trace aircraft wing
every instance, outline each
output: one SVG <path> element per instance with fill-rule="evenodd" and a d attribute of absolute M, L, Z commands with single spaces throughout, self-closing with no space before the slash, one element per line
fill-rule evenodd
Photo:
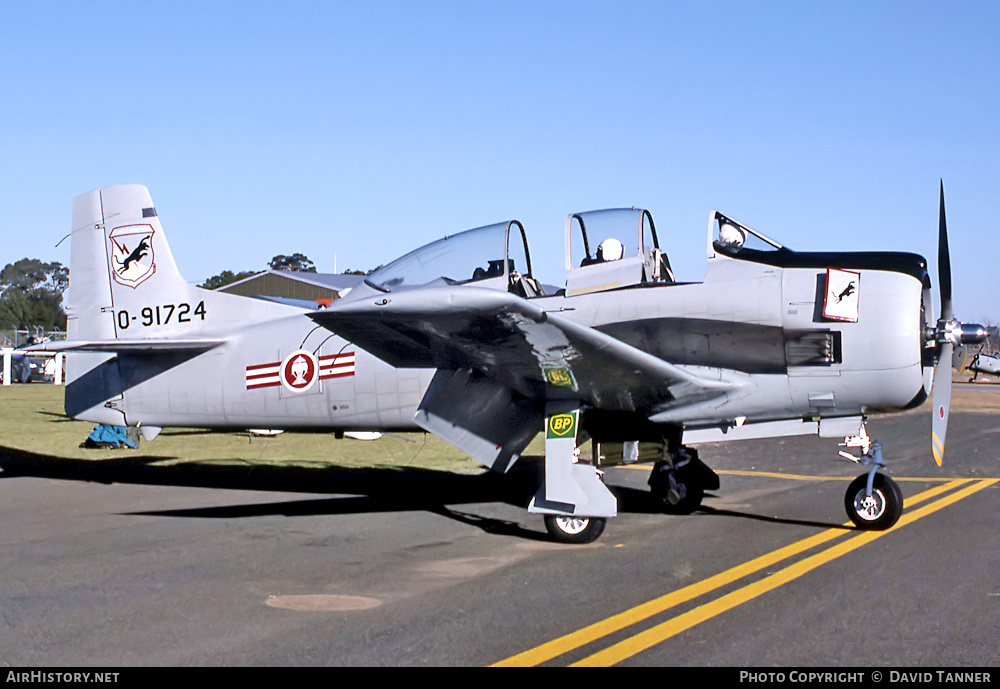
<path fill-rule="evenodd" d="M 431 367 L 451 371 L 470 370 L 532 400 L 575 400 L 605 410 L 653 413 L 664 408 L 697 403 L 723 394 L 735 386 L 732 382 L 698 376 L 595 329 L 580 324 L 509 293 L 481 288 L 448 286 L 391 292 L 332 304 L 328 309 L 309 314 L 315 321 L 396 367 Z"/>

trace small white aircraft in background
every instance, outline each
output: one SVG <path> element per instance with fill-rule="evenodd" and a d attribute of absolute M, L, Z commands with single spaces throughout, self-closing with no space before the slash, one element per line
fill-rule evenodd
<path fill-rule="evenodd" d="M 989 375 L 1000 376 L 1000 356 L 984 353 L 982 349 L 974 354 L 968 353 L 968 349 L 963 347 L 956 354 L 955 368 L 959 371 L 967 370 L 973 372 L 973 375 L 969 382 L 975 382 L 980 373 Z"/>
<path fill-rule="evenodd" d="M 699 442 L 807 434 L 847 438 L 869 468 L 851 484 L 844 499 L 848 514 L 860 528 L 888 529 L 902 514 L 902 494 L 882 469 L 881 447 L 871 442 L 863 428 L 868 413 L 915 408 L 933 393 L 932 454 L 940 465 L 949 411 L 952 348 L 985 338 L 984 328 L 954 319 L 942 184 L 939 230 L 940 317 L 934 319 L 927 261 L 917 254 L 890 252 L 797 252 L 715 211 L 710 216 L 705 280 L 697 283 L 677 283 L 649 211 L 632 208 L 570 214 L 565 224 L 566 287 L 549 294 L 533 276 L 525 231 L 516 219 L 455 234 L 406 255 L 380 269 L 326 309 L 310 309 L 200 289 L 181 278 L 148 191 L 137 184 L 96 189 L 73 200 L 68 339 L 38 349 L 68 352 L 66 412 L 76 419 L 137 427 L 149 441 L 165 426 L 333 431 L 430 431 L 498 472 L 512 468 L 536 434 L 545 432 L 544 476 L 528 511 L 542 515 L 553 538 L 569 542 L 591 542 L 617 512 L 617 500 L 602 482 L 599 467 L 635 459 L 640 443 L 659 457 L 649 484 L 668 509 L 692 511 L 719 480 L 690 446 Z M 594 458 L 578 457 L 578 447 L 588 438 L 594 442 Z"/>

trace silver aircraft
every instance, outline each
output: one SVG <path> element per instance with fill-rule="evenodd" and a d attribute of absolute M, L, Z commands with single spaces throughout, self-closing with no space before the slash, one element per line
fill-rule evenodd
<path fill-rule="evenodd" d="M 1000 356 L 988 354 L 982 351 L 980 351 L 971 356 L 971 358 L 966 364 L 966 358 L 970 355 L 966 352 L 962 352 L 962 359 L 958 368 L 959 371 L 965 370 L 973 372 L 973 375 L 969 382 L 975 382 L 980 374 L 987 374 L 996 376 L 1000 376 Z"/>
<path fill-rule="evenodd" d="M 714 210 L 708 227 L 705 281 L 677 283 L 649 211 L 632 208 L 571 214 L 565 223 L 566 287 L 548 294 L 532 274 L 525 229 L 515 219 L 449 236 L 395 260 L 323 310 L 197 289 L 181 278 L 148 191 L 137 184 L 95 190 L 73 200 L 68 340 L 36 348 L 67 351 L 66 414 L 93 422 L 137 427 L 149 441 L 165 426 L 341 431 L 426 429 L 498 472 L 509 471 L 538 432 L 546 434 L 541 480 L 528 512 L 543 514 L 548 531 L 557 541 L 594 541 L 617 511 L 617 500 L 602 481 L 601 467 L 637 460 L 655 460 L 650 487 L 667 511 L 690 512 L 719 479 L 697 456 L 699 442 L 809 434 L 843 439 L 862 456 L 843 453 L 868 468 L 846 490 L 846 512 L 861 529 L 888 529 L 902 514 L 902 494 L 883 472 L 882 448 L 864 432 L 867 414 L 914 408 L 933 390 L 932 456 L 941 464 L 951 389 L 952 347 L 981 340 L 986 332 L 953 318 L 942 184 L 939 235 L 941 315 L 934 319 L 927 261 L 916 254 L 890 252 L 798 253 Z M 579 449 L 591 439 L 590 457 Z"/>

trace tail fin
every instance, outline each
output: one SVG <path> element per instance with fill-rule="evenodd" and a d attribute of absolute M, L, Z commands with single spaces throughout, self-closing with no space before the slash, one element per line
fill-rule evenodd
<path fill-rule="evenodd" d="M 148 190 L 143 185 L 113 185 L 74 198 L 68 309 L 68 337 L 73 340 L 156 339 L 189 338 L 212 332 L 221 333 L 237 324 L 242 326 L 253 320 L 289 314 L 299 310 L 279 304 L 203 289 L 187 283 L 179 272 Z"/>
<path fill-rule="evenodd" d="M 96 190 L 75 198 L 73 203 L 70 283 L 68 295 L 68 338 L 73 339 L 113 339 L 136 336 L 132 328 L 155 324 L 155 307 L 164 301 L 160 295 L 171 295 L 167 303 L 177 302 L 189 292 L 190 288 L 178 271 L 147 188 L 140 185 L 119 185 Z M 157 332 L 158 336 L 169 336 L 171 332 Z"/>
<path fill-rule="evenodd" d="M 124 391 L 136 381 L 133 373 L 136 363 L 128 351 L 163 351 L 185 347 L 190 357 L 222 342 L 237 326 L 301 311 L 283 305 L 202 289 L 187 283 L 179 272 L 148 191 L 143 185 L 118 185 L 91 191 L 73 200 L 69 291 L 67 297 L 67 333 L 69 341 L 88 344 L 67 359 L 66 409 L 69 415 L 105 423 L 121 423 Z M 141 367 L 146 377 L 173 365 L 163 358 L 153 360 L 146 356 Z M 206 338 L 214 334 L 216 339 L 209 343 Z"/>

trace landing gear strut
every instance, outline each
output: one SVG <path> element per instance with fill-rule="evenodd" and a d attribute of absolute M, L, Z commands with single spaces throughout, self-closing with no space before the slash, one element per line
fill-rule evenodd
<path fill-rule="evenodd" d="M 603 531 L 608 517 L 617 516 L 617 499 L 602 482 L 597 466 L 578 463 L 575 452 L 580 410 L 571 403 L 555 401 L 546 404 L 546 424 L 544 474 L 543 482 L 528 507 L 528 512 L 543 514 L 547 532 L 557 541 L 567 543 L 588 543 L 598 538 Z"/>

